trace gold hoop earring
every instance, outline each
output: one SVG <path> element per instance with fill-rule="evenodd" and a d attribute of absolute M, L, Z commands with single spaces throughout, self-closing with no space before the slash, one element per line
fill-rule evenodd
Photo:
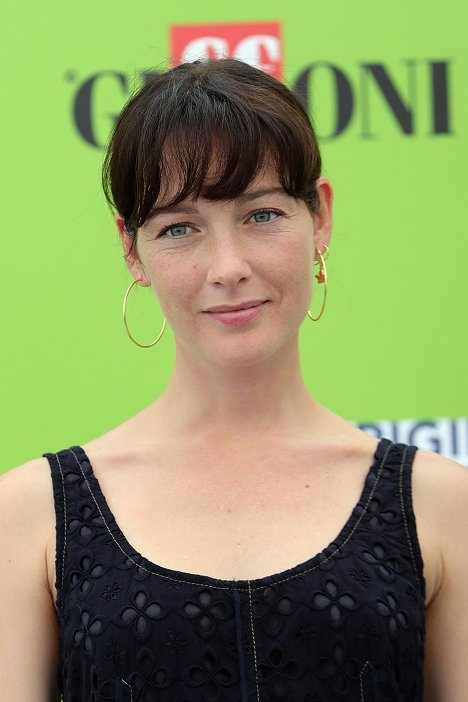
<path fill-rule="evenodd" d="M 324 251 L 321 253 L 317 251 L 318 259 L 314 260 L 314 264 L 319 264 L 319 270 L 315 277 L 318 283 L 324 285 L 324 294 L 321 308 L 319 313 L 315 318 L 312 315 L 309 309 L 308 311 L 308 317 L 313 321 L 318 321 L 322 316 L 324 312 L 326 304 L 327 297 L 328 279 L 327 270 L 324 256 L 328 258 L 329 250 L 327 246 L 328 245 L 324 245 Z"/>
<path fill-rule="evenodd" d="M 123 308 L 123 319 L 126 330 L 129 337 L 132 342 L 141 348 L 148 348 L 152 347 L 158 343 L 162 337 L 164 333 L 166 326 L 166 319 L 164 319 L 162 327 L 160 332 L 157 338 L 151 343 L 147 345 L 141 344 L 135 340 L 130 331 L 127 323 L 126 312 L 127 302 L 129 294 L 132 289 L 140 280 L 140 279 L 133 281 L 127 289 L 124 297 Z"/>

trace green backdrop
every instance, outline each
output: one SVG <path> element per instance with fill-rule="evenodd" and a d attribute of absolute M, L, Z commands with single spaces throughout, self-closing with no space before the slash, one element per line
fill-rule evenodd
<path fill-rule="evenodd" d="M 169 64 L 171 25 L 275 21 L 280 24 L 283 75 L 307 101 L 321 136 L 324 171 L 335 187 L 335 226 L 329 261 L 330 286 L 327 313 L 319 323 L 304 322 L 301 338 L 305 375 L 310 389 L 319 400 L 348 419 L 372 425 L 367 428 L 468 460 L 466 291 L 467 287 L 467 77 L 466 2 L 449 0 L 442 4 L 396 0 L 391 5 L 364 0 L 294 4 L 238 0 L 233 10 L 213 0 L 164 5 L 146 1 L 107 0 L 68 2 L 9 3 L 2 11 L 2 247 L 0 284 L 2 301 L 0 471 L 42 454 L 85 442 L 118 424 L 151 402 L 163 388 L 170 373 L 174 347 L 169 333 L 154 350 L 140 350 L 127 339 L 121 319 L 122 298 L 130 279 L 124 265 L 114 225 L 100 190 L 101 147 L 131 85 L 138 84 L 143 71 Z M 160 326 L 161 315 L 144 290 L 131 310 L 134 334 L 149 339 Z"/>

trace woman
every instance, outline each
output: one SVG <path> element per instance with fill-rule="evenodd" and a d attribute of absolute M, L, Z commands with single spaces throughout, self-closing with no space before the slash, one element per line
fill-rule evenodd
<path fill-rule="evenodd" d="M 99 439 L 27 463 L 2 478 L 1 680 L 5 698 L 10 702 L 59 700 L 61 690 L 65 702 L 96 700 L 285 701 L 380 700 L 459 702 L 466 699 L 468 642 L 465 551 L 468 536 L 466 471 L 439 456 L 369 437 L 316 402 L 304 387 L 299 364 L 298 330 L 305 317 L 320 318 L 326 298 L 326 259 L 331 237 L 332 189 L 320 172 L 320 154 L 304 108 L 287 88 L 262 72 L 233 60 L 181 65 L 154 80 L 129 102 L 116 125 L 105 164 L 104 180 L 133 282 L 124 301 L 136 285 L 152 287 L 176 339 L 176 365 L 165 393 L 146 409 Z M 327 368 L 318 348 L 314 362 L 318 374 Z M 131 383 L 131 369 L 123 370 L 122 387 Z"/>

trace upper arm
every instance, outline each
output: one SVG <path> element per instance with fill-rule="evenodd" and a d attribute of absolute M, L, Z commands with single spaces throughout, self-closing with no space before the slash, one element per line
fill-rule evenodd
<path fill-rule="evenodd" d="M 24 702 L 29 699 L 38 702 L 57 702 L 60 698 L 57 683 L 58 655 L 58 628 L 54 605 L 48 582 L 46 556 L 47 541 L 55 524 L 52 487 L 47 459 L 37 459 L 15 469 L 0 477 L 0 561 L 2 565 L 0 585 L 0 686 L 2 697 L 11 702 Z"/>
<path fill-rule="evenodd" d="M 425 686 L 425 702 L 465 702 L 468 686 L 468 481 L 468 470 L 453 462 L 432 454 L 420 453 L 415 474 L 415 509 L 423 521 L 430 524 L 440 557 L 441 569 L 438 589 L 426 611 Z"/>

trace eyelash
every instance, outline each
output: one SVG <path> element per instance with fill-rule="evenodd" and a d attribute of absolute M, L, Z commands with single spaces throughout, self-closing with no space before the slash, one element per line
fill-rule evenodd
<path fill-rule="evenodd" d="M 253 217 L 258 214 L 267 213 L 273 213 L 279 217 L 284 215 L 285 214 L 281 211 L 273 208 L 264 208 L 257 210 L 250 215 L 249 220 Z M 274 220 L 270 220 L 270 221 L 265 223 L 269 223 Z"/>
<path fill-rule="evenodd" d="M 157 238 L 160 238 L 164 236 L 168 233 L 170 229 L 178 227 L 189 227 L 193 226 L 188 223 L 184 222 L 175 222 L 165 227 L 161 230 L 157 236 Z M 182 237 L 172 237 L 175 238 L 184 238 Z"/>
<path fill-rule="evenodd" d="M 182 222 L 178 221 L 168 225 L 161 230 L 157 236 L 157 238 L 164 237 L 172 228 L 181 227 L 192 227 L 192 225 L 186 222 Z M 285 215 L 282 211 L 272 208 L 262 208 L 255 211 L 250 215 L 248 219 L 250 219 L 258 214 L 267 213 L 273 213 L 279 217 Z M 264 223 L 261 222 L 256 224 L 269 224 L 272 220 Z M 171 237 L 174 238 L 184 238 L 184 235 L 179 237 Z"/>

